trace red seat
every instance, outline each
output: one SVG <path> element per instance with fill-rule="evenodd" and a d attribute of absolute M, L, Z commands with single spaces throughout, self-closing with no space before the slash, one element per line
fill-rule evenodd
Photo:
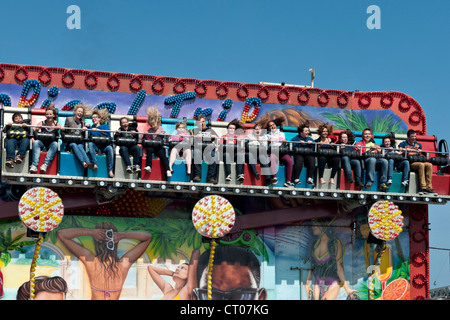
<path fill-rule="evenodd" d="M 340 176 L 340 180 L 339 189 L 342 190 L 359 190 L 359 189 L 356 185 L 356 183 L 349 183 L 345 176 L 344 170 L 342 169 L 341 168 Z M 352 170 L 352 175 L 353 179 L 355 179 L 353 171 Z"/>
<path fill-rule="evenodd" d="M 40 168 L 44 163 L 44 161 L 47 155 L 47 152 L 41 152 L 40 155 L 39 162 L 37 166 L 38 170 L 35 174 L 39 174 L 56 175 L 58 174 L 58 158 L 57 160 L 58 154 L 56 154 L 51 163 L 47 168 L 46 172 L 45 173 L 41 172 Z"/>
<path fill-rule="evenodd" d="M 155 159 L 152 159 L 152 169 L 150 173 L 149 173 L 144 170 L 146 162 L 146 155 L 144 154 L 142 158 L 141 167 L 141 180 L 146 180 L 165 181 L 166 179 L 166 175 L 164 171 L 165 170 L 163 165 L 159 158 Z"/>
<path fill-rule="evenodd" d="M 265 184 L 265 176 L 261 176 L 261 167 L 258 163 L 256 166 L 257 171 L 260 175 L 260 180 L 256 180 L 256 179 L 254 175 L 247 164 L 245 164 L 244 167 L 244 180 L 243 184 L 245 185 L 264 186 Z"/>

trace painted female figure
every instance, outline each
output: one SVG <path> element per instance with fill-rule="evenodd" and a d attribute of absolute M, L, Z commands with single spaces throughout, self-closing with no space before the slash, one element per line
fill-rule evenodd
<path fill-rule="evenodd" d="M 91 285 L 91 300 L 118 300 L 128 273 L 132 265 L 146 250 L 153 236 L 146 232 L 118 232 L 113 223 L 104 222 L 97 225 L 95 229 L 85 228 L 78 228 L 62 229 L 57 232 L 57 236 L 61 241 L 84 265 Z M 120 257 L 118 255 L 118 247 L 119 241 L 124 239 L 133 239 L 139 241 L 139 243 Z M 95 253 L 77 242 L 75 238 L 82 236 L 91 236 L 94 241 Z"/>

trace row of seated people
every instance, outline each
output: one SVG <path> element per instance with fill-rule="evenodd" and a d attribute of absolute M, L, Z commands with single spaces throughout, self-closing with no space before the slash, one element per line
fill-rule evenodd
<path fill-rule="evenodd" d="M 241 183 L 244 179 L 244 167 L 246 163 L 256 179 L 261 179 L 256 167 L 259 163 L 267 185 L 278 185 L 277 173 L 279 161 L 285 164 L 285 187 L 297 186 L 301 183 L 299 176 L 305 166 L 307 176 L 306 185 L 315 186 L 314 177 L 317 162 L 319 184 L 326 184 L 324 172 L 327 165 L 331 170 L 329 184 L 335 184 L 336 173 L 342 168 L 347 180 L 361 188 L 370 189 L 375 180 L 375 171 L 379 172 L 379 191 L 387 191 L 392 183 L 394 169 L 402 172 L 402 186 L 407 187 L 410 170 L 417 171 L 420 185 L 419 194 L 435 194 L 432 185 L 432 164 L 419 155 L 423 152 L 421 144 L 416 141 L 416 134 L 413 130 L 408 131 L 407 140 L 399 144 L 398 149 L 392 136 L 386 136 L 381 147 L 375 143 L 370 129 L 364 130 L 362 140 L 355 143 L 351 130 L 340 131 L 339 137 L 333 136 L 332 126 L 323 125 L 318 128 L 319 139 L 313 140 L 307 123 L 298 127 L 298 134 L 289 141 L 280 129 L 281 121 L 277 119 L 255 124 L 251 133 L 242 138 L 238 133 L 241 128 L 239 122 L 234 120 L 228 124 L 226 134 L 220 137 L 211 129 L 207 128 L 206 118 L 201 114 L 198 118 L 198 130 L 188 130 L 184 122 L 179 122 L 176 126 L 176 133 L 168 136 L 161 125 L 161 118 L 156 108 L 149 108 L 148 113 L 149 130 L 139 138 L 139 134 L 126 116 L 120 119 L 120 129 L 112 131 L 107 123 L 109 116 L 107 109 L 95 110 L 91 114 L 92 126 L 86 124 L 87 107 L 81 105 L 75 106 L 73 116 L 66 119 L 63 127 L 57 121 L 57 112 L 52 105 L 45 110 L 45 119 L 34 128 L 35 140 L 32 146 L 30 173 L 36 173 L 41 151 L 47 148 L 47 155 L 39 171 L 45 173 L 58 150 L 58 137 L 61 136 L 67 150 L 72 152 L 84 168 L 98 170 L 97 153 L 105 153 L 108 176 L 114 178 L 114 167 L 115 143 L 118 147 L 128 173 L 137 173 L 141 171 L 140 166 L 144 148 L 146 152 L 144 171 L 151 172 L 153 156 L 160 158 L 167 178 L 172 176 L 175 160 L 181 155 L 185 161 L 187 175 L 191 176 L 193 182 L 201 182 L 202 163 L 205 159 L 205 152 L 209 145 L 214 145 L 206 152 L 212 159 L 216 159 L 217 146 L 237 146 L 240 141 L 245 142 L 245 148 L 220 148 L 219 157 L 224 162 L 225 181 L 231 181 L 231 164 L 236 164 L 236 180 Z M 22 162 L 30 144 L 30 127 L 20 113 L 15 113 L 12 118 L 13 122 L 6 125 L 4 130 L 7 134 L 6 147 L 6 166 L 11 167 Z M 206 181 L 210 183 L 216 183 L 218 170 L 217 160 L 208 165 Z M 197 137 L 203 145 L 198 148 L 192 148 Z M 171 146 L 168 155 L 166 145 Z M 82 136 L 87 132 L 87 140 Z M 365 169 L 365 179 L 361 176 Z M 252 151 L 255 146 L 259 151 Z M 114 138 L 110 139 L 113 131 Z M 261 152 L 262 148 L 268 152 Z"/>

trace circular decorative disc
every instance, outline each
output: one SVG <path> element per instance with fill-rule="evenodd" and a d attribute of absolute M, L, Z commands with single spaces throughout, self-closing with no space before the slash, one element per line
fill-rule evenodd
<path fill-rule="evenodd" d="M 402 212 L 397 205 L 392 202 L 386 201 L 378 201 L 372 205 L 368 215 L 368 221 L 371 232 L 377 239 L 384 240 L 390 240 L 394 239 L 399 236 L 403 229 L 401 228 L 404 226 Z"/>
<path fill-rule="evenodd" d="M 59 225 L 64 215 L 64 207 L 61 198 L 55 192 L 50 189 L 42 187 L 36 187 L 31 189 L 30 189 L 22 195 L 19 204 L 19 216 L 25 226 L 37 232 L 49 232 Z"/>
<path fill-rule="evenodd" d="M 218 195 L 210 195 L 212 196 L 207 196 L 199 200 L 194 207 L 192 214 L 192 221 L 197 231 L 203 236 L 211 238 L 219 238 L 227 234 L 233 228 L 235 221 L 235 212 L 232 206 L 228 200 Z"/>

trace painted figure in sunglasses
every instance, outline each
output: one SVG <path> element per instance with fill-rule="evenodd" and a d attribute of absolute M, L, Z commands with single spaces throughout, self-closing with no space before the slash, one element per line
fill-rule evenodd
<path fill-rule="evenodd" d="M 160 300 L 190 300 L 193 290 L 197 284 L 197 280 L 196 276 L 197 266 L 200 254 L 200 250 L 193 250 L 189 264 L 187 263 L 180 264 L 174 272 L 165 268 L 156 267 L 152 265 L 148 266 L 148 271 L 156 285 L 160 288 L 164 295 Z M 162 277 L 164 276 L 171 276 L 174 283 L 174 285 L 171 284 Z"/>
<path fill-rule="evenodd" d="M 310 300 L 335 300 L 339 293 L 341 286 L 344 288 L 348 296 L 352 297 L 356 291 L 350 288 L 344 272 L 343 263 L 344 252 L 345 248 L 341 240 L 336 237 L 332 228 L 330 227 L 334 219 L 330 221 L 326 219 L 313 220 L 312 229 L 313 235 L 315 236 L 310 245 L 310 251 L 308 257 L 305 262 L 309 260 L 311 264 L 311 269 L 308 273 L 305 285 L 305 290 Z"/>
<path fill-rule="evenodd" d="M 259 288 L 260 282 L 261 268 L 260 263 L 256 256 L 249 250 L 245 248 L 232 246 L 218 246 L 215 250 L 211 277 L 212 283 L 212 300 L 266 300 L 267 294 L 265 288 Z M 193 289 L 192 300 L 208 300 L 208 268 L 210 253 L 209 249 L 200 256 L 197 269 L 197 275 L 198 287 Z"/>
<path fill-rule="evenodd" d="M 120 296 L 124 282 L 132 265 L 146 250 L 152 238 L 152 234 L 145 232 L 118 232 L 114 224 L 108 222 L 104 222 L 97 225 L 95 229 L 85 228 L 77 228 L 63 229 L 58 231 L 58 237 L 71 253 L 77 256 L 84 265 L 89 278 L 91 289 L 91 300 L 118 300 Z M 135 246 L 126 252 L 120 257 L 118 255 L 118 245 L 120 241 L 126 239 L 131 239 L 139 241 Z M 82 236 L 91 236 L 94 241 L 95 252 L 93 252 L 79 243 L 75 239 Z"/>

